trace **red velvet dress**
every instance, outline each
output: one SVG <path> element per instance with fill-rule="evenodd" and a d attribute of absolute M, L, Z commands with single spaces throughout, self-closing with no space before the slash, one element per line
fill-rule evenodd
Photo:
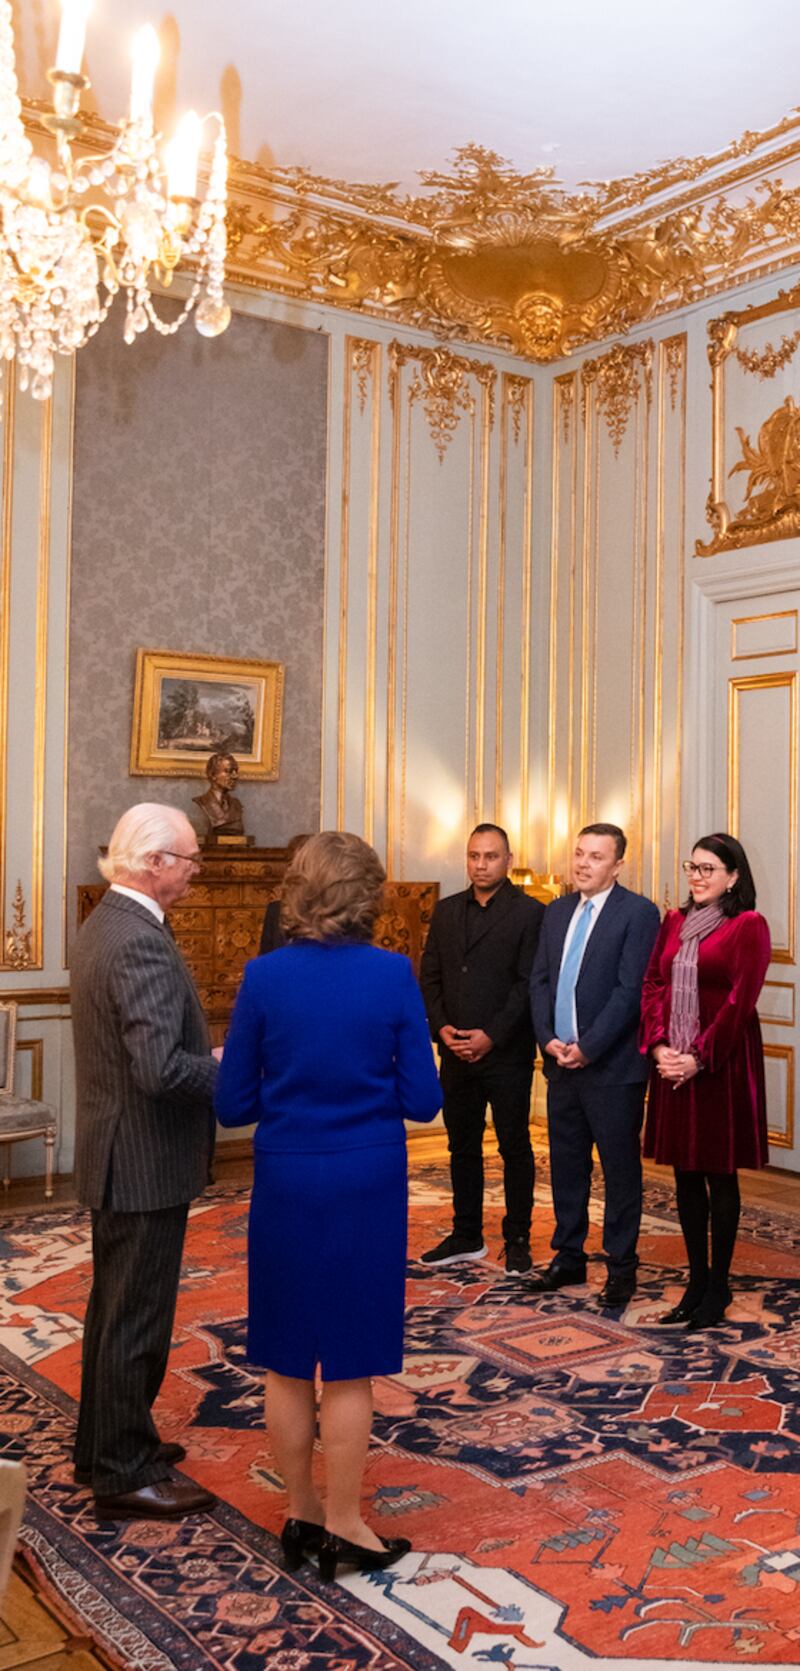
<path fill-rule="evenodd" d="M 760 1168 L 769 1162 L 762 1039 L 756 1005 L 770 960 L 771 947 L 768 926 L 760 913 L 748 911 L 724 920 L 698 946 L 698 987 L 700 1032 L 694 1044 L 704 1069 L 675 1090 L 652 1069 L 643 1149 L 646 1156 L 684 1170 L 730 1173 L 741 1167 Z M 644 1054 L 669 1038 L 672 964 L 679 948 L 683 914 L 675 910 L 665 916 L 643 983 L 640 1046 Z"/>

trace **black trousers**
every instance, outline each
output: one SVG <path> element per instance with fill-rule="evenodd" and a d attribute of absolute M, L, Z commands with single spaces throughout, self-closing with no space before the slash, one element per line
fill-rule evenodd
<path fill-rule="evenodd" d="M 613 1086 L 594 1083 L 582 1069 L 562 1070 L 548 1084 L 548 1128 L 552 1185 L 556 1225 L 552 1243 L 558 1265 L 582 1266 L 588 1225 L 593 1144 L 597 1146 L 604 1177 L 605 1193 L 603 1246 L 610 1274 L 631 1275 L 639 1264 L 636 1251 L 642 1210 L 642 1177 L 640 1139 L 646 1086 L 642 1083 Z"/>
<path fill-rule="evenodd" d="M 105 1208 L 92 1212 L 93 1282 L 84 1328 L 81 1394 L 74 1454 L 75 1467 L 91 1470 L 93 1491 L 101 1496 L 134 1490 L 168 1477 L 169 1468 L 155 1457 L 159 1439 L 151 1412 L 166 1371 L 173 1326 L 188 1208 L 188 1204 L 145 1212 L 117 1212 Z"/>
<path fill-rule="evenodd" d="M 505 1215 L 503 1222 L 504 1240 L 529 1240 L 533 1200 L 534 1162 L 529 1133 L 530 1101 L 533 1066 L 532 1057 L 509 1061 L 491 1051 L 479 1064 L 465 1064 L 451 1054 L 443 1054 L 441 1076 L 444 1121 L 449 1143 L 455 1234 L 473 1240 L 482 1236 L 484 1179 L 483 1142 L 487 1104 L 491 1106 L 494 1126 L 504 1167 Z"/>

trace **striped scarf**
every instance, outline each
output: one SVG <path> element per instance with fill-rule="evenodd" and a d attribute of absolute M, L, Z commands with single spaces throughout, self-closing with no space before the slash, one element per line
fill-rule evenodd
<path fill-rule="evenodd" d="M 679 949 L 672 964 L 672 996 L 669 1035 L 669 1046 L 681 1053 L 689 1052 L 700 1030 L 698 987 L 698 954 L 700 941 L 712 933 L 724 916 L 719 904 L 711 904 L 701 908 L 691 907 L 682 924 Z"/>

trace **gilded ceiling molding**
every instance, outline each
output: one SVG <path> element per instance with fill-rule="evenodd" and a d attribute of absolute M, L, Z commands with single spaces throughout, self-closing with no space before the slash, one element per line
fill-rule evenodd
<path fill-rule="evenodd" d="M 713 156 L 675 160 L 618 180 L 566 190 L 548 167 L 521 174 L 499 155 L 473 143 L 456 150 L 451 170 L 420 173 L 421 191 L 403 196 L 394 185 L 352 183 L 313 175 L 308 170 L 232 162 L 229 189 L 229 276 L 240 283 L 359 311 L 463 342 L 489 345 L 544 364 L 737 282 L 786 265 L 800 255 L 800 189 L 768 171 L 800 162 L 800 115 L 794 113 L 766 131 L 746 134 Z M 83 136 L 87 151 L 108 148 L 114 130 L 90 117 Z M 41 104 L 27 103 L 24 113 L 33 142 L 46 146 Z"/>
<path fill-rule="evenodd" d="M 400 372 L 403 365 L 414 363 L 414 375 L 408 388 L 409 400 L 412 404 L 420 400 L 441 464 L 463 414 L 475 411 L 475 399 L 468 380 L 473 376 L 486 392 L 488 424 L 492 428 L 494 416 L 494 395 L 497 373 L 492 364 L 458 355 L 445 348 L 422 348 L 394 341 L 389 346 L 389 384 L 391 400 L 395 403 Z"/>
<path fill-rule="evenodd" d="M 652 398 L 652 366 L 654 343 L 649 339 L 644 342 L 617 344 L 607 353 L 599 358 L 585 362 L 581 368 L 581 388 L 582 414 L 585 420 L 587 392 L 590 387 L 595 387 L 595 401 L 598 414 L 603 415 L 616 457 L 625 434 L 631 410 L 643 392 L 648 409 Z"/>
<path fill-rule="evenodd" d="M 783 338 L 777 349 L 769 342 L 763 350 L 742 350 L 737 344 L 741 329 L 800 307 L 800 284 L 765 303 L 729 312 L 708 322 L 708 356 L 712 369 L 712 481 L 705 513 L 713 534 L 709 542 L 696 541 L 695 556 L 702 558 L 800 534 L 800 411 L 791 395 L 760 424 L 755 445 L 742 427 L 736 426 L 741 456 L 726 470 L 725 449 L 725 370 L 727 359 L 733 357 L 745 372 L 764 382 L 790 361 L 800 341 L 800 330 Z M 741 473 L 746 476 L 743 505 L 734 513 L 725 498 L 726 482 Z"/>

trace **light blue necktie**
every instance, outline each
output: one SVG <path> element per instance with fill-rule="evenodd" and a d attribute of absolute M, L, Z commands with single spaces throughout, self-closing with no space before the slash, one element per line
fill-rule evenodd
<path fill-rule="evenodd" d="M 585 943 L 592 917 L 593 902 L 587 899 L 583 905 L 565 958 L 561 966 L 556 993 L 554 1022 L 556 1037 L 564 1043 L 575 1042 L 575 1014 L 574 997 Z"/>

